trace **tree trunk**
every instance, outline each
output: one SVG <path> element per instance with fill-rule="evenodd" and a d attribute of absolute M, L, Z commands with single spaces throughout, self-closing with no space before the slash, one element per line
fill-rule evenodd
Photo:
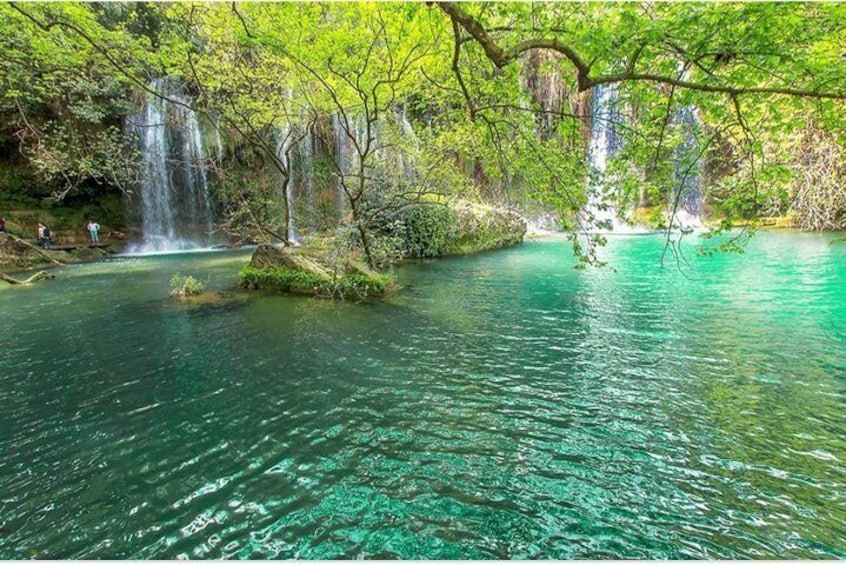
<path fill-rule="evenodd" d="M 0 273 L 0 279 L 10 284 L 15 285 L 27 285 L 42 279 L 51 279 L 55 277 L 44 271 L 40 271 L 24 280 L 19 280 L 12 277 L 4 273 Z"/>
<path fill-rule="evenodd" d="M 360 222 L 356 219 L 356 226 L 359 232 L 361 243 L 367 260 L 368 266 L 372 269 L 376 270 L 375 262 L 371 252 L 369 238 L 365 226 Z"/>
<path fill-rule="evenodd" d="M 6 235 L 11 239 L 29 248 L 47 259 L 52 263 L 59 266 L 64 266 L 64 263 L 55 259 L 46 253 L 36 246 L 31 244 L 27 241 L 7 232 Z"/>

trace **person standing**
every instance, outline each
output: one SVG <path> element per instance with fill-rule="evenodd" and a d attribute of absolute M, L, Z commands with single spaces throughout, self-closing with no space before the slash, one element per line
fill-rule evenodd
<path fill-rule="evenodd" d="M 0 232 L 4 232 L 6 231 L 5 226 L 6 221 L 4 217 L 0 217 Z"/>
<path fill-rule="evenodd" d="M 87 228 L 89 232 L 92 244 L 97 244 L 99 241 L 99 235 L 100 225 L 92 220 L 89 220 L 88 225 L 87 223 Z"/>

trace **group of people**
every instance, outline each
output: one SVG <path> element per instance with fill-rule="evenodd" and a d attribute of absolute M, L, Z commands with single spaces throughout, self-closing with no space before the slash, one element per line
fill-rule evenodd
<path fill-rule="evenodd" d="M 39 244 L 45 249 L 49 249 L 52 248 L 52 234 L 49 228 L 42 222 L 38 222 L 37 226 L 37 235 Z M 97 244 L 100 240 L 99 234 L 100 226 L 97 222 L 90 219 L 86 225 L 92 244 Z M 5 221 L 3 221 L 3 230 L 5 230 Z"/>
<path fill-rule="evenodd" d="M 38 241 L 42 248 L 47 249 L 52 248 L 52 234 L 49 228 L 43 223 L 39 222 L 38 225 Z"/>

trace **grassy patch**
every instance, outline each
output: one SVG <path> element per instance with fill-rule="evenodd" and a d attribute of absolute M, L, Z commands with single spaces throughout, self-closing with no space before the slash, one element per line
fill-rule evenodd
<path fill-rule="evenodd" d="M 183 297 L 201 295 L 204 291 L 204 284 L 191 276 L 182 276 L 178 274 L 175 274 L 170 281 L 171 291 L 171 296 Z"/>

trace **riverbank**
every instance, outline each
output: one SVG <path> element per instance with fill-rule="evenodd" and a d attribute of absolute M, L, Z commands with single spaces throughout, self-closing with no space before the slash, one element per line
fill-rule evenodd
<path fill-rule="evenodd" d="M 55 246 L 51 249 L 41 248 L 35 241 L 31 241 L 6 232 L 0 232 L 0 272 L 12 273 L 39 268 L 46 268 L 96 260 L 112 254 L 110 250 L 111 244 L 92 246 L 86 243 L 73 245 Z"/>

